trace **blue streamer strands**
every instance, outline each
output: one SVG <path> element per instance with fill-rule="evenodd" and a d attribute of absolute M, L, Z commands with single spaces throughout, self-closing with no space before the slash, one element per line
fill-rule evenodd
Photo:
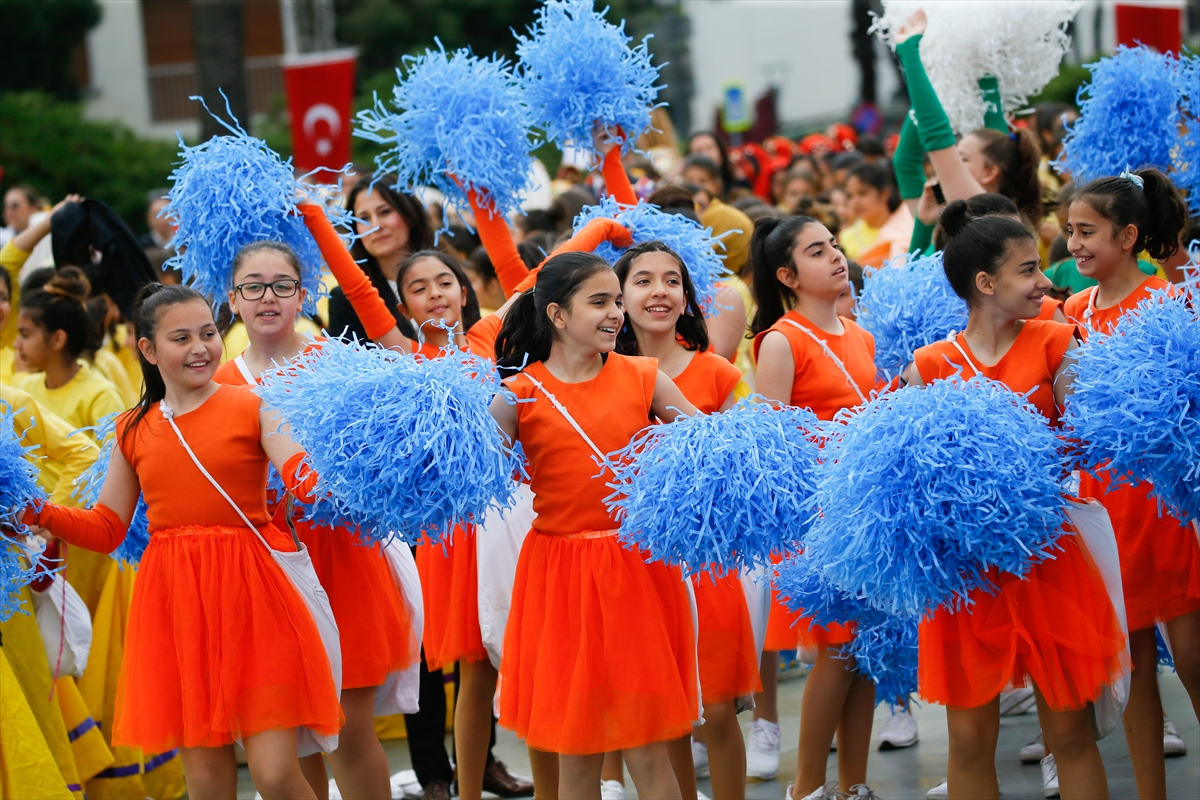
<path fill-rule="evenodd" d="M 1079 444 L 1083 468 L 1102 471 L 1119 482 L 1129 483 L 1128 475 L 1154 484 L 1153 494 L 1181 519 L 1200 520 L 1200 379 L 1200 319 L 1186 297 L 1157 293 L 1123 316 L 1108 336 L 1093 332 L 1082 346 L 1071 353 L 1075 357 L 1073 393 L 1068 399 L 1065 418 Z"/>
<path fill-rule="evenodd" d="M 91 508 L 96 505 L 107 474 L 113 450 L 116 445 L 116 421 L 122 412 L 107 415 L 95 425 L 80 430 L 89 431 L 101 444 L 100 455 L 93 464 L 79 476 L 72 491 L 72 496 L 86 507 Z M 140 495 L 124 539 L 110 555 L 123 569 L 124 563 L 137 567 L 150 540 L 148 525 L 147 509 L 144 496 Z"/>
<path fill-rule="evenodd" d="M 1162 630 L 1156 626 L 1155 630 L 1158 659 L 1158 665 L 1165 667 L 1175 669 L 1175 666 L 1172 654 L 1165 641 L 1162 634 Z"/>
<path fill-rule="evenodd" d="M 771 553 L 786 549 L 802 538 L 813 515 L 813 470 L 820 451 L 818 419 L 808 410 L 789 406 L 778 410 L 746 398 L 727 411 L 679 419 L 669 424 L 648 427 L 638 434 L 627 447 L 609 456 L 616 479 L 610 485 L 615 491 L 606 501 L 619 522 L 622 541 L 649 551 L 653 557 L 697 572 L 713 564 L 730 570 L 767 562 Z"/>
<path fill-rule="evenodd" d="M 986 379 L 956 377 L 923 387 L 911 387 L 878 396 L 861 406 L 838 413 L 817 472 L 816 503 L 822 514 L 805 537 L 805 554 L 821 566 L 823 576 L 838 588 L 887 613 L 917 620 L 941 606 L 956 607 L 975 588 L 993 589 L 985 573 L 990 567 L 1023 576 L 1036 561 L 1051 557 L 1064 520 L 1061 459 L 1057 437 L 1041 413 L 1003 385 Z"/>
<path fill-rule="evenodd" d="M 15 428 L 13 408 L 6 402 L 0 400 L 0 519 L 9 525 L 15 525 L 17 536 L 28 531 L 18 519 L 30 505 L 44 502 L 46 497 L 38 482 L 38 473 L 29 456 L 35 448 L 23 446 Z M 38 558 L 36 554 L 32 556 L 20 541 L 0 532 L 0 621 L 6 620 L 21 609 L 21 595 L 19 590 L 35 577 Z"/>
<path fill-rule="evenodd" d="M 1142 45 L 1134 48 L 1119 46 L 1115 54 L 1088 66 L 1092 79 L 1080 87 L 1077 98 L 1082 115 L 1068 130 L 1056 166 L 1073 174 L 1077 186 L 1095 178 L 1118 175 L 1127 168 L 1154 165 L 1174 172 L 1172 179 L 1187 192 L 1192 213 L 1200 213 L 1200 167 L 1197 163 L 1200 126 L 1194 113 L 1200 105 L 1195 86 L 1200 79 L 1199 56 L 1178 57 L 1173 54 L 1159 54 Z M 1189 125 L 1185 134 L 1180 133 L 1181 121 Z M 1184 112 L 1193 114 L 1185 121 Z"/>
<path fill-rule="evenodd" d="M 316 314 L 316 301 L 328 293 L 320 283 L 323 258 L 296 207 L 302 199 L 322 205 L 334 223 L 348 226 L 349 215 L 336 204 L 322 199 L 341 192 L 337 187 L 305 184 L 295 178 L 290 158 L 285 161 L 262 140 L 251 136 L 235 123 L 234 127 L 214 115 L 233 135 L 217 136 L 195 147 L 186 147 L 180 138 L 181 160 L 173 173 L 169 202 L 161 214 L 178 226 L 172 245 L 178 253 L 165 263 L 182 271 L 185 282 L 218 305 L 226 302 L 233 285 L 233 258 L 248 243 L 267 240 L 286 243 L 296 251 L 301 264 L 301 283 L 307 294 L 304 306 L 305 314 Z"/>
<path fill-rule="evenodd" d="M 626 152 L 633 148 L 638 137 L 651 126 L 650 113 L 663 86 L 656 86 L 659 70 L 652 65 L 646 37 L 637 47 L 630 48 L 623 21 L 619 26 L 606 22 L 603 12 L 594 12 L 592 0 L 549 0 L 537 12 L 528 37 L 518 35 L 519 80 L 531 110 L 533 124 L 544 131 L 546 139 L 562 147 L 569 144 L 594 153 L 593 126 L 597 121 L 608 127 L 621 126 L 626 134 L 622 148 Z"/>
<path fill-rule="evenodd" d="M 394 534 L 415 545 L 427 533 L 433 538 L 450 534 L 457 522 L 481 520 L 489 506 L 509 506 L 515 486 L 513 478 L 522 468 L 520 458 L 504 444 L 502 435 L 488 409 L 493 395 L 499 391 L 499 380 L 490 361 L 456 350 L 444 352 L 440 358 L 428 360 L 360 343 L 331 339 L 293 361 L 293 368 L 265 373 L 257 392 L 290 424 L 291 436 L 307 450 L 307 460 L 320 476 L 314 495 L 327 495 L 331 518 L 355 521 L 354 530 L 365 544 L 390 539 Z"/>
<path fill-rule="evenodd" d="M 880 268 L 866 267 L 863 276 L 863 290 L 857 305 L 857 322 L 875 338 L 875 363 L 882 377 L 890 379 L 901 373 L 912 360 L 916 349 L 945 339 L 948 334 L 965 329 L 968 318 L 967 304 L 952 290 L 943 268 L 942 253 L 938 252 L 930 257 L 914 254 L 893 259 Z"/>
<path fill-rule="evenodd" d="M 438 41 L 439 50 L 403 58 L 404 73 L 397 69 L 398 84 L 393 88 L 392 111 L 376 97 L 373 108 L 360 111 L 354 135 L 390 147 L 375 159 L 379 173 L 397 176 L 396 188 L 408 192 L 427 185 L 438 189 L 450 205 L 469 211 L 467 191 L 474 188 L 481 206 L 505 217 L 519 208 L 521 194 L 529 185 L 533 161 L 530 151 L 533 145 L 528 132 L 528 109 L 512 75 L 510 64 L 503 58 L 479 58 L 464 48 L 448 54 Z"/>
<path fill-rule="evenodd" d="M 585 207 L 574 221 L 574 232 L 578 233 L 592 220 L 598 218 L 612 218 L 628 229 L 635 245 L 651 241 L 661 241 L 677 253 L 686 266 L 702 309 L 707 313 L 713 309 L 715 299 L 720 290 L 719 284 L 731 275 L 724 263 L 724 255 L 719 254 L 715 248 L 725 249 L 721 240 L 734 230 L 714 237 L 712 229 L 681 215 L 664 212 L 656 206 L 643 201 L 632 207 L 623 206 L 610 196 L 599 204 Z M 602 242 L 594 252 L 612 265 L 624 251 L 607 242 Z"/>

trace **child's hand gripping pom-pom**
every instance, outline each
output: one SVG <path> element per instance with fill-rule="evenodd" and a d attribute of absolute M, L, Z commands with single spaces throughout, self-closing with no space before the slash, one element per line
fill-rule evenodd
<path fill-rule="evenodd" d="M 662 85 L 657 87 L 658 69 L 652 65 L 646 41 L 631 49 L 622 23 L 618 26 L 605 21 L 603 12 L 594 12 L 592 0 L 549 0 L 536 12 L 537 18 L 527 37 L 517 35 L 519 80 L 530 107 L 533 124 L 544 131 L 546 139 L 562 147 L 569 145 L 594 151 L 593 126 L 597 121 L 606 127 L 620 126 L 626 134 L 621 148 L 628 153 L 640 135 L 651 126 L 650 114 Z"/>
<path fill-rule="evenodd" d="M 977 81 L 989 74 L 997 79 L 1003 106 L 1009 114 L 1024 107 L 1027 99 L 1039 93 L 1059 72 L 1060 61 L 1070 50 L 1070 37 L 1066 30 L 1081 6 L 1080 0 L 1007 0 L 998 3 L 987 0 L 883 0 L 884 13 L 871 27 L 887 45 L 895 47 L 897 32 L 916 11 L 924 9 L 928 22 L 920 47 L 922 64 L 955 131 L 963 136 L 985 126 L 986 101 Z"/>
<path fill-rule="evenodd" d="M 633 245 L 660 240 L 678 254 L 684 263 L 695 289 L 698 302 L 706 313 L 713 310 L 714 301 L 721 288 L 719 284 L 730 275 L 717 248 L 724 249 L 721 239 L 734 232 L 732 231 L 714 237 L 712 229 L 681 215 L 664 212 L 656 206 L 643 201 L 633 207 L 623 206 L 611 197 L 607 197 L 599 204 L 585 207 L 574 221 L 574 233 L 578 233 L 592 220 L 598 218 L 612 218 L 627 229 L 633 237 Z M 624 251 L 605 241 L 594 252 L 612 265 Z"/>
<path fill-rule="evenodd" d="M 818 469 L 816 502 L 821 514 L 804 539 L 805 555 L 820 564 L 825 580 L 887 614 L 919 619 L 943 605 L 952 607 L 975 589 L 993 587 L 985 573 L 991 568 L 1023 576 L 1036 561 L 1051 557 L 1064 520 L 1059 442 L 1043 415 L 1001 384 L 977 377 L 965 382 L 958 377 L 880 395 L 862 406 L 841 412 L 835 420 Z"/>
<path fill-rule="evenodd" d="M 116 422 L 121 413 L 114 413 L 103 418 L 96 425 L 80 429 L 90 432 L 101 445 L 99 457 L 77 478 L 71 496 L 85 507 L 92 508 L 98 502 L 116 444 Z M 121 565 L 128 564 L 136 568 L 150 540 L 148 526 L 147 507 L 143 498 L 140 494 L 124 540 L 109 555 Z"/>
<path fill-rule="evenodd" d="M 38 457 L 34 449 L 23 446 L 14 426 L 14 410 L 5 401 L 0 401 L 0 621 L 6 620 L 21 609 L 20 589 L 31 581 L 37 573 L 38 554 L 31 554 L 21 541 L 28 530 L 20 520 L 27 508 L 45 501 L 46 496 L 38 482 L 38 472 L 28 456 Z"/>
<path fill-rule="evenodd" d="M 1080 448 L 1083 467 L 1104 472 L 1117 481 L 1146 480 L 1153 484 L 1155 496 L 1183 520 L 1200 520 L 1200 317 L 1186 297 L 1156 293 L 1121 318 L 1109 336 L 1093 332 L 1085 343 L 1070 354 L 1077 360 L 1071 368 L 1075 375 L 1065 417 Z"/>
<path fill-rule="evenodd" d="M 533 164 L 525 101 L 514 80 L 509 63 L 502 58 L 479 58 L 464 48 L 448 54 L 440 44 L 437 51 L 427 50 L 421 57 L 404 56 L 404 73 L 397 69 L 398 83 L 393 89 L 392 112 L 377 97 L 372 108 L 358 112 L 354 135 L 390 147 L 376 158 L 378 173 L 396 176 L 398 189 L 411 192 L 421 187 L 436 187 L 450 205 L 469 213 L 468 193 L 473 190 L 481 207 L 504 217 L 520 209 L 521 193 L 529 187 Z"/>
<path fill-rule="evenodd" d="M 857 322 L 875 338 L 875 363 L 882 376 L 889 380 L 900 373 L 912 360 L 915 349 L 946 339 L 947 334 L 965 329 L 968 316 L 967 304 L 954 293 L 944 273 L 941 252 L 929 257 L 916 255 L 899 257 L 880 268 L 866 267 L 863 276 L 863 289 L 857 305 Z"/>
<path fill-rule="evenodd" d="M 332 338 L 294 361 L 289 368 L 265 373 L 258 391 L 268 406 L 279 410 L 293 438 L 307 450 L 307 462 L 319 475 L 314 495 L 331 505 L 329 518 L 355 522 L 357 536 L 365 543 L 385 541 L 395 535 L 411 543 L 451 534 L 457 523 L 481 520 L 490 506 L 509 506 L 523 463 L 507 445 L 488 408 L 500 387 L 492 362 L 452 348 L 435 360 L 402 354 L 372 346 Z"/>
<path fill-rule="evenodd" d="M 232 135 L 217 136 L 192 148 L 184 145 L 181 138 L 181 160 L 171 176 L 172 186 L 162 215 L 178 227 L 170 243 L 177 253 L 166 264 L 182 271 L 184 281 L 217 305 L 225 303 L 233 286 L 233 259 L 242 246 L 258 241 L 284 242 L 296 252 L 301 264 L 301 285 L 306 291 L 304 313 L 315 314 L 317 301 L 327 293 L 321 283 L 322 256 L 296 205 L 303 200 L 321 205 L 334 223 L 348 225 L 346 212 L 328 199 L 341 194 L 336 187 L 307 184 L 295 178 L 290 158 L 285 161 L 262 140 L 222 121 Z"/>
<path fill-rule="evenodd" d="M 610 486 L 616 491 L 606 501 L 621 523 L 620 536 L 625 543 L 647 550 L 653 557 L 698 572 L 713 564 L 730 570 L 768 562 L 770 554 L 792 548 L 802 539 L 813 515 L 813 471 L 820 452 L 820 423 L 810 411 L 793 407 L 776 408 L 746 399 L 727 411 L 691 417 L 643 429 L 626 448 L 609 456 L 616 479 Z"/>

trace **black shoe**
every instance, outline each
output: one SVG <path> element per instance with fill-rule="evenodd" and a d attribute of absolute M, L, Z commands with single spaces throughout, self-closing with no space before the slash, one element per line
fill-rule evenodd
<path fill-rule="evenodd" d="M 423 796 L 423 800 L 451 800 L 451 789 L 450 784 L 439 781 L 435 781 L 424 787 Z"/>
<path fill-rule="evenodd" d="M 534 784 L 530 781 L 517 778 L 511 774 L 503 763 L 498 760 L 493 760 L 486 767 L 482 787 L 484 791 L 492 793 L 502 798 L 528 797 L 534 795 Z"/>

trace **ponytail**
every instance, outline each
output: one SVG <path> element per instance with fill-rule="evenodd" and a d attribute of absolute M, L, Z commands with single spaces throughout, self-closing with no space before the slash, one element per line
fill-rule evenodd
<path fill-rule="evenodd" d="M 987 161 L 1000 169 L 1000 181 L 996 192 L 1014 200 L 1028 222 L 1038 224 L 1044 215 L 1042 192 L 1038 171 L 1040 166 L 1041 150 L 1033 133 L 1026 129 L 1018 129 L 1009 134 L 985 127 L 970 134 L 983 142 L 982 152 Z"/>
<path fill-rule="evenodd" d="M 66 352 L 73 360 L 88 351 L 94 342 L 93 328 L 86 305 L 90 291 L 90 284 L 82 271 L 78 267 L 69 266 L 58 270 L 39 288 L 21 297 L 20 308 L 28 312 L 36 324 L 48 333 L 64 331 L 66 335 Z"/>
<path fill-rule="evenodd" d="M 1139 231 L 1133 250 L 1134 255 L 1144 250 L 1155 260 L 1162 261 L 1173 256 L 1180 247 L 1180 236 L 1189 226 L 1188 208 L 1179 191 L 1165 174 L 1154 168 L 1145 168 L 1116 177 L 1105 177 L 1091 181 L 1074 193 L 1072 202 L 1084 202 L 1098 213 L 1111 221 L 1115 232 L 1133 224 Z"/>
<path fill-rule="evenodd" d="M 811 224 L 819 224 L 818 220 L 804 215 L 782 218 L 764 218 L 756 222 L 750 245 L 750 259 L 752 271 L 751 289 L 757 308 L 751 326 L 751 334 L 756 335 L 768 329 L 795 305 L 795 297 L 791 289 L 780 281 L 777 272 L 782 267 L 792 268 L 793 264 L 792 253 L 799 235 Z"/>
<path fill-rule="evenodd" d="M 550 304 L 566 306 L 589 278 L 610 267 L 604 259 L 590 252 L 566 252 L 549 258 L 539 270 L 534 288 L 520 295 L 508 311 L 495 344 L 496 365 L 499 370 L 518 372 L 530 363 L 544 361 L 549 357 L 555 336 L 555 331 L 546 312 Z"/>

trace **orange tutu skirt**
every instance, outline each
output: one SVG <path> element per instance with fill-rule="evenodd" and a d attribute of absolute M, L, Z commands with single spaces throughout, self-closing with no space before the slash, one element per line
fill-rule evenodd
<path fill-rule="evenodd" d="M 955 613 L 942 608 L 919 626 L 919 695 L 932 703 L 970 709 L 988 703 L 1008 686 L 1025 686 L 1027 678 L 1033 681 L 1053 710 L 1080 709 L 1128 666 L 1124 636 L 1096 564 L 1071 534 L 1062 536 L 1056 558 L 1035 565 L 1025 579 L 993 570 L 989 577 L 1001 588 L 994 595 L 980 589 L 971 593 L 972 607 Z"/>
<path fill-rule="evenodd" d="M 477 563 L 474 525 L 456 526 L 451 539 L 442 544 L 419 544 L 416 553 L 416 562 L 421 582 L 425 613 L 424 644 L 426 661 L 430 670 L 437 670 L 460 661 L 474 662 L 488 659 L 488 653 L 482 641 L 479 617 Z"/>
<path fill-rule="evenodd" d="M 130 607 L 123 666 L 118 683 L 112 744 L 139 747 L 154 754 L 180 747 L 217 747 L 266 730 L 308 727 L 323 735 L 335 735 L 344 721 L 322 641 L 308 608 L 280 567 L 248 528 L 186 527 L 154 532 L 141 561 Z M 270 524 L 259 530 L 275 550 L 295 551 L 291 537 Z"/>
<path fill-rule="evenodd" d="M 298 538 L 307 546 L 317 575 L 328 596 L 339 631 L 343 665 L 342 682 L 343 690 L 379 686 L 384 683 L 388 674 L 405 669 L 420 660 L 420 651 L 411 619 L 380 546 L 357 544 L 354 534 L 346 528 L 316 526 L 302 519 L 295 521 Z"/>
<path fill-rule="evenodd" d="M 596 754 L 679 738 L 690 732 L 698 711 L 695 647 L 690 601 L 679 570 L 658 562 L 646 563 L 644 554 L 623 548 L 612 531 L 577 535 L 549 535 L 532 529 L 519 556 L 500 672 L 500 723 L 538 750 L 566 754 Z"/>
<path fill-rule="evenodd" d="M 1164 510 L 1160 517 L 1157 502 L 1150 496 L 1151 484 L 1144 482 L 1134 486 L 1121 486 L 1107 493 L 1108 481 L 1086 474 L 1081 476 L 1080 496 L 1095 498 L 1105 506 L 1113 526 L 1121 562 L 1122 583 L 1129 631 L 1151 628 L 1159 621 L 1165 622 L 1200 609 L 1200 544 L 1192 527 L 1183 525 Z"/>
<path fill-rule="evenodd" d="M 764 651 L 771 652 L 801 648 L 816 649 L 834 645 L 846 644 L 853 640 L 853 623 L 822 626 L 811 625 L 811 618 L 804 616 L 803 611 L 792 611 L 779 600 L 778 593 L 772 589 L 767 629 L 764 641 Z M 780 563 L 782 557 L 774 554 L 771 558 L 773 563 Z"/>
<path fill-rule="evenodd" d="M 737 572 L 715 577 L 707 572 L 692 577 L 696 597 L 699 633 L 697 647 L 702 699 L 704 703 L 718 703 L 730 701 L 762 690 L 759 672 L 759 661 L 744 592 Z"/>

